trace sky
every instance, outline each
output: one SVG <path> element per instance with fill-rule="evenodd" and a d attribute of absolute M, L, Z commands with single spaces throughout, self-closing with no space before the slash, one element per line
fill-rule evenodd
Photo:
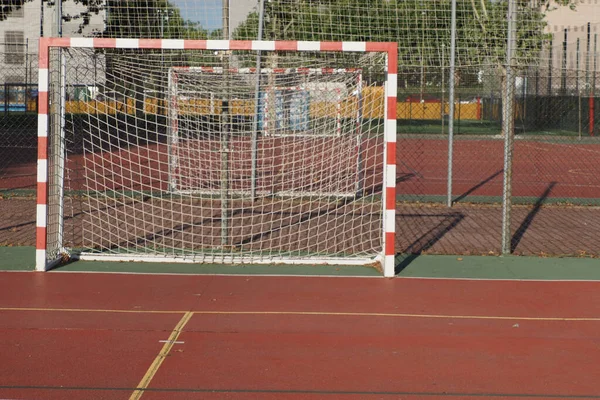
<path fill-rule="evenodd" d="M 211 30 L 222 28 L 222 0 L 169 0 L 171 4 L 179 7 L 182 17 L 186 20 L 191 20 L 195 22 L 199 22 L 204 29 Z"/>
<path fill-rule="evenodd" d="M 199 22 L 204 29 L 211 30 L 220 29 L 222 26 L 222 6 L 223 0 L 169 0 L 172 5 L 179 7 L 182 17 L 186 20 L 191 20 L 195 22 Z M 258 0 L 229 0 L 230 4 L 230 15 L 232 28 L 236 26 L 245 19 L 249 12 L 255 10 Z"/>

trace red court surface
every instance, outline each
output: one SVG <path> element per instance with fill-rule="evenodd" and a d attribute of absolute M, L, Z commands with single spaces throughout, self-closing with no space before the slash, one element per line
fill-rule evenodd
<path fill-rule="evenodd" d="M 576 140 L 549 141 L 520 138 L 515 141 L 513 165 L 513 196 L 532 197 L 594 199 L 600 198 L 600 185 L 597 178 L 600 174 L 600 142 L 580 142 Z M 70 183 L 70 189 L 98 189 L 97 184 L 102 189 L 142 189 L 167 190 L 168 181 L 168 151 L 165 145 L 148 145 L 113 151 L 70 156 L 66 166 L 74 171 L 73 176 L 86 176 L 89 180 L 79 179 Z M 448 146 L 447 137 L 419 138 L 398 136 L 397 153 L 397 193 L 401 196 L 438 196 L 447 194 Z M 454 142 L 453 163 L 453 194 L 457 196 L 501 196 L 503 188 L 503 173 L 504 143 L 501 138 L 487 139 L 465 137 Z M 36 163 L 14 165 L 6 168 L 0 181 L 0 189 L 19 189 L 35 186 Z M 242 181 L 247 174 L 250 152 L 239 150 L 249 148 L 249 141 L 240 141 L 235 143 L 238 152 L 233 161 L 238 177 L 231 177 L 232 181 Z M 377 171 L 381 162 L 382 142 L 375 140 L 366 140 L 365 149 L 366 170 Z M 297 154 L 293 157 L 287 161 L 293 163 L 296 158 L 307 156 L 291 146 L 278 145 L 272 148 Z M 206 149 L 198 150 L 192 159 L 203 159 L 205 168 L 210 159 L 216 157 Z M 268 157 L 264 160 L 275 160 L 281 170 L 287 168 L 278 157 Z M 205 184 L 209 185 L 215 178 L 205 177 Z M 219 166 L 213 168 L 213 173 L 220 177 Z M 85 162 L 90 170 L 83 172 Z M 263 167 L 267 170 L 273 169 L 271 165 Z M 340 169 L 343 163 L 336 161 Z M 328 147 L 323 145 L 321 152 Z M 192 170 L 198 166 L 190 165 Z M 381 179 L 379 175 L 371 178 Z"/>
<path fill-rule="evenodd" d="M 480 398 L 513 399 L 600 398 L 600 282 L 477 281 L 470 280 L 225 276 L 201 276 L 0 272 L 0 399 L 373 399 L 394 398 L 411 399 Z"/>

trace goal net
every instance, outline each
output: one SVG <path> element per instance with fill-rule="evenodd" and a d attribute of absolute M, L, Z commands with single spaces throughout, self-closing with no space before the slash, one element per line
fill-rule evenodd
<path fill-rule="evenodd" d="M 377 265 L 390 277 L 394 272 L 396 45 L 384 43 L 344 42 L 293 42 L 115 39 L 63 39 L 41 39 L 39 82 L 38 239 L 36 268 L 41 271 L 67 259 L 204 263 Z M 71 86 L 86 87 L 89 99 L 71 99 L 67 94 Z"/>
<path fill-rule="evenodd" d="M 219 156 L 210 150 L 221 147 L 224 134 L 236 134 L 238 146 L 235 150 L 241 157 L 251 162 L 249 179 L 234 179 L 236 185 L 230 189 L 232 194 L 240 194 L 287 196 L 356 196 L 361 190 L 361 115 L 362 75 L 360 70 L 321 68 L 285 68 L 274 69 L 202 67 L 173 67 L 169 72 L 169 123 L 170 185 L 174 192 L 217 193 L 222 185 L 220 169 L 224 167 L 233 172 L 237 168 L 229 166 L 211 167 L 211 159 L 218 163 Z M 272 164 L 275 150 L 286 156 L 277 164 Z M 253 140 L 251 134 L 255 132 L 255 146 L 243 146 Z M 222 118 L 226 112 L 231 116 L 231 120 Z M 325 147 L 329 147 L 329 155 L 322 152 Z"/>

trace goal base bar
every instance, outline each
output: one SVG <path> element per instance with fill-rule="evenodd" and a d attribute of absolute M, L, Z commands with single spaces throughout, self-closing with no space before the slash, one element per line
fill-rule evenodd
<path fill-rule="evenodd" d="M 138 262 L 173 263 L 200 264 L 233 264 L 238 265 L 243 264 L 250 265 L 254 264 L 259 265 L 279 264 L 290 265 L 323 265 L 376 266 L 380 269 L 381 264 L 379 257 L 369 258 L 359 258 L 349 257 L 345 258 L 325 257 L 309 257 L 295 258 L 277 257 L 271 258 L 249 257 L 235 257 L 224 255 L 199 255 L 195 258 L 191 257 L 177 257 L 171 256 L 149 255 L 145 256 L 139 255 L 126 256 L 117 254 L 104 254 L 86 253 L 84 252 L 77 255 L 73 255 L 72 259 L 84 261 Z"/>
<path fill-rule="evenodd" d="M 280 191 L 278 192 L 256 191 L 256 197 L 281 197 L 292 198 L 315 197 L 319 196 L 321 198 L 346 198 L 361 197 L 360 193 L 356 192 L 323 192 L 301 191 Z M 219 189 L 193 190 L 183 190 L 173 189 L 169 192 L 179 195 L 220 195 L 223 191 Z M 239 196 L 240 199 L 246 198 L 250 198 L 252 192 L 248 190 L 230 190 L 229 194 Z"/>

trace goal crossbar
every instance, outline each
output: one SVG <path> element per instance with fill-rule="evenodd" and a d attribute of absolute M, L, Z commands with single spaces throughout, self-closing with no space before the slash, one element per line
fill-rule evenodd
<path fill-rule="evenodd" d="M 50 72 L 50 50 L 75 48 L 90 49 L 135 49 L 158 50 L 197 50 L 230 51 L 237 50 L 283 52 L 322 52 L 381 53 L 385 55 L 385 70 L 383 126 L 383 179 L 381 192 L 383 208 L 382 219 L 381 254 L 375 258 L 381 265 L 384 276 L 394 276 L 395 234 L 396 128 L 397 66 L 398 55 L 396 43 L 376 42 L 323 42 L 301 41 L 245 41 L 223 40 L 201 40 L 109 38 L 39 38 L 38 98 L 38 147 L 36 237 L 36 270 L 41 271 L 47 270 L 61 261 L 61 254 L 50 259 L 47 253 L 49 181 L 49 154 L 50 112 L 51 106 L 49 102 Z M 322 73 L 334 73 L 335 70 L 322 69 Z M 57 209 L 62 210 L 62 202 Z M 309 68 L 306 73 L 311 73 Z"/>

